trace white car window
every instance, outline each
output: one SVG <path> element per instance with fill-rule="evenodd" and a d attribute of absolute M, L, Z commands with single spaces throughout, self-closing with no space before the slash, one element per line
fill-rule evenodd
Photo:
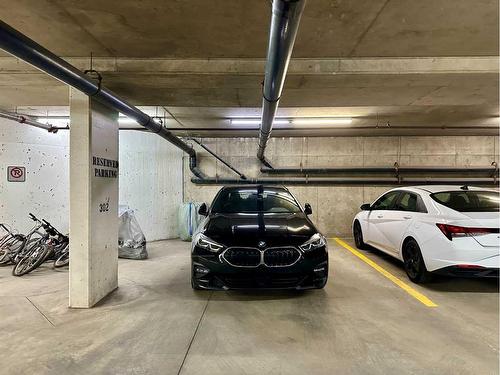
<path fill-rule="evenodd" d="M 414 193 L 408 192 L 404 192 L 396 204 L 396 209 L 401 211 L 418 212 L 427 213 L 424 202 L 420 196 Z"/>
<path fill-rule="evenodd" d="M 460 212 L 498 212 L 500 208 L 500 198 L 499 193 L 487 191 L 450 191 L 446 192 L 441 192 L 432 194 L 431 197 L 437 202 L 445 206 Z"/>
<path fill-rule="evenodd" d="M 393 191 L 385 194 L 376 201 L 371 207 L 372 210 L 389 210 L 393 208 L 398 196 L 399 196 L 400 192 L 401 191 Z"/>

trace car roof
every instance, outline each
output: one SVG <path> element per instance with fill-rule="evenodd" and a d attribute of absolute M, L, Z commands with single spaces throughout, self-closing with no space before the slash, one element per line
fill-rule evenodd
<path fill-rule="evenodd" d="M 238 191 L 249 190 L 253 190 L 257 191 L 258 187 L 262 186 L 263 190 L 267 191 L 278 192 L 289 192 L 289 191 L 286 187 L 282 186 L 257 185 L 255 184 L 245 184 L 243 185 L 239 185 L 225 186 L 221 189 L 227 191 Z"/>
<path fill-rule="evenodd" d="M 421 192 L 424 191 L 432 194 L 433 193 L 466 190 L 466 189 L 462 189 L 465 185 L 422 185 L 418 186 L 414 186 L 402 187 L 394 189 L 395 190 L 409 190 L 417 192 Z M 498 191 L 490 188 L 485 188 L 470 186 L 467 185 L 467 190 L 472 191 Z"/>

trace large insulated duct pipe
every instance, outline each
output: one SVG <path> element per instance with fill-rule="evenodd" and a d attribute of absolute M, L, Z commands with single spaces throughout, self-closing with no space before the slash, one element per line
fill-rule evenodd
<path fill-rule="evenodd" d="M 110 107 L 131 118 L 144 127 L 160 136 L 185 152 L 190 156 L 190 168 L 194 175 L 201 178 L 207 177 L 198 169 L 195 150 L 160 124 L 156 122 L 149 116 L 115 94 L 101 86 L 100 83 L 94 81 L 78 69 L 0 20 L 0 48 L 20 59 L 30 64 L 57 79 L 94 98 L 100 102 Z"/>
<path fill-rule="evenodd" d="M 26 124 L 32 126 L 42 129 L 46 130 L 51 133 L 57 133 L 58 129 L 58 128 L 53 126 L 49 124 L 44 124 L 30 119 L 29 117 L 15 113 L 8 112 L 6 111 L 0 110 L 0 116 L 1 118 L 5 118 L 22 124 Z"/>
<path fill-rule="evenodd" d="M 259 134 L 259 143 L 257 156 L 265 165 L 269 165 L 264 156 L 266 146 L 272 130 L 273 123 L 276 113 L 281 95 L 300 20 L 305 4 L 306 0 L 273 0 L 272 5 L 272 15 L 268 46 L 267 57 L 263 90 L 263 99 L 262 116 Z"/>

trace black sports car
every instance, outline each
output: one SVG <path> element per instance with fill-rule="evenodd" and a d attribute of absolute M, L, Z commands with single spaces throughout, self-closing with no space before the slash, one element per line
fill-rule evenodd
<path fill-rule="evenodd" d="M 312 212 L 309 203 L 302 209 L 298 202 L 286 188 L 248 185 L 237 187 L 224 187 L 218 192 L 209 210 L 203 203 L 198 212 L 206 217 L 193 237 L 192 246 L 192 271 L 191 280 L 193 289 L 214 289 L 219 290 L 249 288 L 299 289 L 324 288 L 328 277 L 328 263 L 327 242 L 325 238 L 315 227 L 308 217 Z"/>

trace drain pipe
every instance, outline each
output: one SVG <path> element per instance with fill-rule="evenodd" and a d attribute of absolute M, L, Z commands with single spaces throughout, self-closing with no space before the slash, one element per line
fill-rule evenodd
<path fill-rule="evenodd" d="M 271 167 L 264 155 L 267 143 L 271 133 L 274 120 L 281 95 L 300 20 L 305 4 L 305 0 L 273 0 L 272 5 L 272 15 L 266 63 L 265 76 L 263 88 L 263 99 L 262 116 L 259 134 L 259 143 L 257 156 L 264 165 Z"/>
<path fill-rule="evenodd" d="M 3 118 L 18 122 L 18 123 L 25 124 L 42 129 L 46 130 L 50 133 L 57 133 L 58 129 L 58 128 L 53 126 L 49 124 L 45 124 L 29 119 L 27 116 L 0 110 L 0 117 Z"/>
<path fill-rule="evenodd" d="M 227 162 L 201 142 L 194 138 L 187 138 L 190 140 L 196 143 L 206 151 L 235 173 L 242 179 L 246 179 L 246 176 Z"/>
<path fill-rule="evenodd" d="M 197 167 L 197 159 L 195 150 L 186 143 L 174 135 L 160 124 L 156 122 L 149 116 L 112 92 L 101 86 L 100 82 L 95 82 L 77 68 L 62 59 L 5 23 L 0 20 L 0 48 L 46 73 L 108 106 L 133 119 L 138 123 L 152 132 L 157 134 L 188 154 L 190 158 L 190 168 L 193 174 L 201 179 L 207 176 Z"/>

